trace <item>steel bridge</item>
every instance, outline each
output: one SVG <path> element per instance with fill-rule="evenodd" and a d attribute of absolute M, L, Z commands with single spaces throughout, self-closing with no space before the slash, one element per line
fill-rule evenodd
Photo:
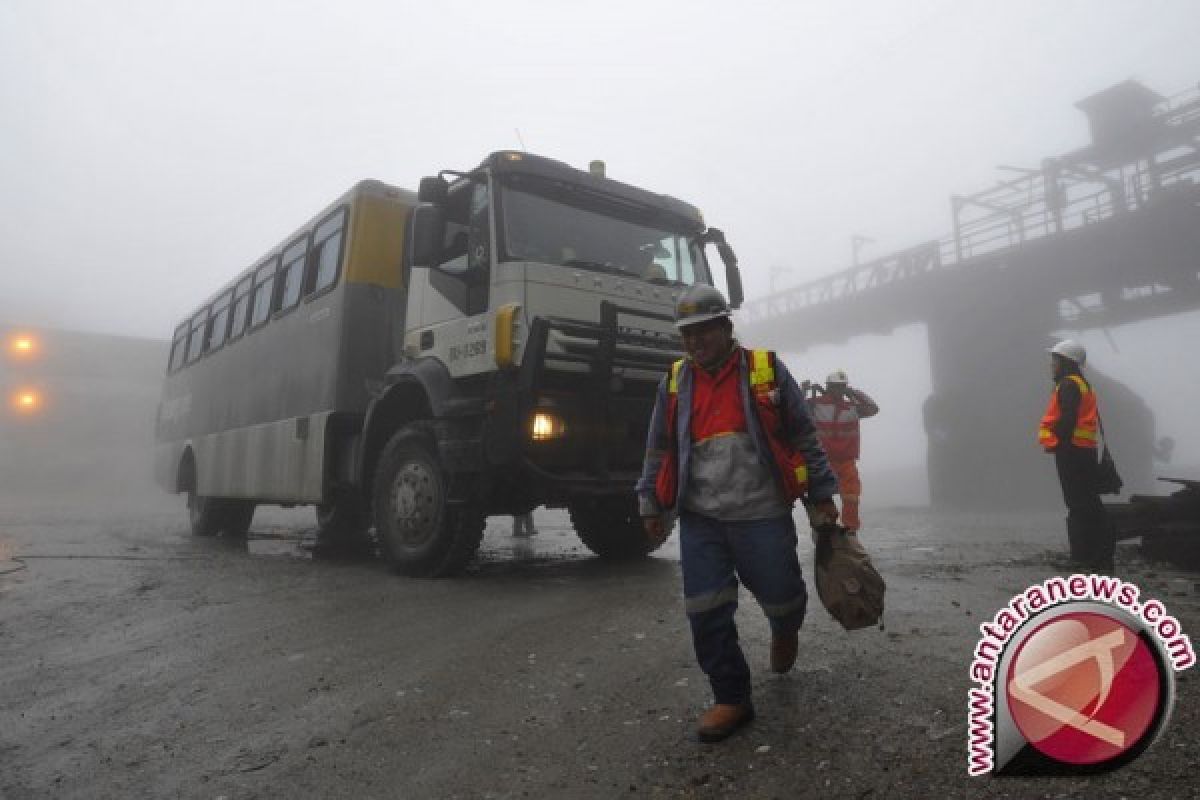
<path fill-rule="evenodd" d="M 1047 497 L 1048 464 L 1031 443 L 1049 385 L 1045 349 L 1055 331 L 1102 328 L 1200 309 L 1200 87 L 1168 99 L 1130 80 L 1086 98 L 1076 105 L 1088 116 L 1093 142 L 1073 152 L 1046 160 L 1036 169 L 1006 168 L 1017 175 L 973 195 L 951 197 L 952 234 L 750 302 L 739 312 L 738 325 L 749 341 L 773 342 L 789 353 L 870 333 L 885 334 L 905 324 L 924 323 L 928 335 L 933 391 L 925 406 L 930 492 L 935 503 L 989 507 L 1015 497 Z M 1115 444 L 1120 441 L 1133 484 L 1149 480 L 1154 418 L 1134 394 L 1117 383 L 1093 374 Z"/>

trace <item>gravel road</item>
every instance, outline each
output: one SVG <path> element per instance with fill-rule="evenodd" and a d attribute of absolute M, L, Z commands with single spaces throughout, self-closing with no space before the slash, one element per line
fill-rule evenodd
<path fill-rule="evenodd" d="M 249 541 L 201 540 L 188 536 L 178 504 L 155 502 L 136 509 L 28 507 L 15 498 L 0 503 L 0 794 L 5 798 L 238 798 L 847 797 L 1199 797 L 1193 768 L 1200 760 L 1196 670 L 1182 673 L 1171 726 L 1148 754 L 1115 774 L 1079 779 L 967 778 L 965 740 L 967 673 L 979 626 L 1016 592 L 1055 573 L 1049 557 L 1065 540 L 1059 514 L 955 515 L 908 509 L 872 510 L 863 536 L 889 586 L 886 628 L 846 634 L 817 606 L 810 607 L 796 671 L 779 677 L 767 671 L 768 627 L 745 593 L 738 622 L 754 670 L 758 721 L 724 744 L 703 746 L 693 739 L 694 720 L 710 697 L 692 656 L 681 604 L 675 539 L 642 563 L 612 565 L 589 556 L 561 512 L 537 511 L 540 535 L 530 541 L 510 538 L 507 519 L 492 519 L 477 563 L 459 580 L 423 581 L 398 578 L 377 560 L 314 560 L 306 548 L 313 536 L 310 510 L 259 509 Z M 1200 577 L 1144 562 L 1130 545 L 1117 554 L 1121 574 L 1162 600 L 1194 638 L 1200 635 Z M 803 564 L 811 561 L 811 547 L 801 542 Z"/>

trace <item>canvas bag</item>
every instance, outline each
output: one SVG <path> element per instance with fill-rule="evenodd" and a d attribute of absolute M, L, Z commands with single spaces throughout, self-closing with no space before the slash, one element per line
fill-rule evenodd
<path fill-rule="evenodd" d="M 1098 494 L 1119 494 L 1123 486 L 1123 482 L 1118 473 L 1108 445 L 1107 438 L 1103 426 L 1102 419 L 1098 417 L 1099 426 L 1103 442 L 1103 448 L 1096 474 L 1096 490 Z"/>
<path fill-rule="evenodd" d="M 815 581 L 819 597 L 827 610 L 846 630 L 856 630 L 881 623 L 886 585 L 858 538 L 857 533 L 838 526 L 813 531 L 815 547 L 814 564 Z"/>
<path fill-rule="evenodd" d="M 1100 461 L 1097 468 L 1096 485 L 1097 494 L 1119 494 L 1123 486 L 1123 481 L 1119 475 L 1109 449 L 1106 443 L 1103 449 Z"/>

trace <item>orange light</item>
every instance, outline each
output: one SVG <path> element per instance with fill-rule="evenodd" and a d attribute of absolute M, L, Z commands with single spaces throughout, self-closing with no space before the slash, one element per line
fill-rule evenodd
<path fill-rule="evenodd" d="M 547 411 L 539 410 L 534 413 L 531 423 L 531 438 L 535 441 L 545 441 L 561 437 L 565 434 L 565 423 L 556 415 Z"/>
<path fill-rule="evenodd" d="M 37 411 L 41 405 L 41 399 L 38 393 L 32 390 L 19 390 L 12 396 L 11 401 L 13 408 L 17 411 L 23 413 L 32 413 Z"/>
<path fill-rule="evenodd" d="M 23 357 L 27 357 L 33 355 L 37 349 L 37 341 L 34 337 L 27 335 L 17 335 L 10 339 L 9 346 L 9 350 L 14 356 Z"/>

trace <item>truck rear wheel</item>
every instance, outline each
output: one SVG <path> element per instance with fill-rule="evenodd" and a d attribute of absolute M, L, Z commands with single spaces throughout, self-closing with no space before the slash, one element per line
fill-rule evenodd
<path fill-rule="evenodd" d="M 223 532 L 227 535 L 238 538 L 246 536 L 250 526 L 256 506 L 252 501 L 211 497 L 197 495 L 194 490 L 189 490 L 187 502 L 191 531 L 194 536 L 211 537 Z"/>
<path fill-rule="evenodd" d="M 193 490 L 188 490 L 187 503 L 191 533 L 196 536 L 205 537 L 211 537 L 217 535 L 221 528 L 220 501 L 214 498 L 199 495 Z"/>
<path fill-rule="evenodd" d="M 644 556 L 656 548 L 647 537 L 639 514 L 636 496 L 631 494 L 626 496 L 580 500 L 569 504 L 568 509 L 573 525 L 581 541 L 594 553 L 603 558 L 615 560 L 633 559 Z"/>
<path fill-rule="evenodd" d="M 248 500 L 227 500 L 222 503 L 223 507 L 221 515 L 221 530 L 228 536 L 239 538 L 244 538 L 248 533 L 256 508 L 256 504 Z"/>
<path fill-rule="evenodd" d="M 382 452 L 374 478 L 373 503 L 377 534 L 382 553 L 399 573 L 415 577 L 443 577 L 459 573 L 474 556 L 482 539 L 485 519 L 480 509 L 471 505 L 447 503 L 449 479 L 438 458 L 436 441 L 428 425 L 414 424 L 402 428 L 394 434 Z"/>
<path fill-rule="evenodd" d="M 317 527 L 317 547 L 323 550 L 332 550 L 369 553 L 372 544 L 369 532 L 372 522 L 370 514 L 365 504 L 357 494 L 348 493 L 336 497 L 332 503 L 316 505 Z"/>

